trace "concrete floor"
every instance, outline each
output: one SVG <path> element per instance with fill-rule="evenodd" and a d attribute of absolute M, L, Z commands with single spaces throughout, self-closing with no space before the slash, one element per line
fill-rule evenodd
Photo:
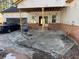
<path fill-rule="evenodd" d="M 63 37 L 64 33 L 61 31 L 42 31 L 44 32 L 38 31 L 30 31 L 28 34 L 24 33 L 26 34 L 22 36 L 20 32 L 19 31 L 15 31 L 15 32 L 4 34 L 0 34 L 0 47 L 3 48 L 12 48 L 16 49 L 17 52 L 20 52 L 25 54 L 31 57 L 34 55 L 32 54 L 36 52 L 32 49 L 26 47 L 26 46 L 30 47 L 43 51 L 47 53 L 50 53 L 53 57 L 54 55 L 54 59 L 55 58 L 61 57 L 58 55 L 65 56 L 63 58 L 65 57 L 69 57 L 65 55 L 67 55 L 72 54 L 67 52 L 71 52 L 69 51 L 74 50 L 70 48 L 72 48 L 73 47 L 74 48 L 74 45 L 75 45 L 73 41 L 71 40 L 70 39 L 70 38 Z M 46 57 L 46 54 L 45 55 Z"/>
<path fill-rule="evenodd" d="M 15 49 L 16 51 L 17 52 L 28 55 L 30 57 L 32 57 L 32 54 L 35 52 L 31 50 L 33 49 L 26 48 L 17 44 L 16 41 L 16 40 L 21 39 L 25 39 L 20 35 L 22 34 L 18 31 L 16 31 L 14 32 L 2 34 L 0 34 L 0 50 L 1 48 L 10 49 Z"/>
<path fill-rule="evenodd" d="M 57 55 L 63 55 L 69 50 L 71 49 L 69 48 L 72 48 L 74 44 L 74 42 L 70 39 L 72 38 L 69 38 L 66 36 L 65 35 L 62 31 L 52 31 L 54 30 L 50 31 L 45 30 L 47 31 L 42 31 L 38 30 L 40 31 L 36 30 L 32 30 L 34 31 L 29 31 L 29 33 L 25 33 L 24 38 L 25 36 L 26 40 L 19 41 L 18 43 L 23 46 L 28 47 L 26 46 L 36 49 L 49 53 L 56 58 L 59 56 Z"/>

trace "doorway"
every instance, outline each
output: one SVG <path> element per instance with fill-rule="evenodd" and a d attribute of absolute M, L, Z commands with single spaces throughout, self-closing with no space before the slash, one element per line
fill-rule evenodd
<path fill-rule="evenodd" d="M 42 26 L 42 16 L 39 16 L 39 26 Z M 48 16 L 44 16 L 45 22 L 45 24 L 48 24 Z"/>

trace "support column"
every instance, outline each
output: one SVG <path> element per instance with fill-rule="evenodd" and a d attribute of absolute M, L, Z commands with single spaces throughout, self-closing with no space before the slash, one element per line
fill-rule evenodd
<path fill-rule="evenodd" d="M 21 33 L 23 33 L 22 28 L 22 19 L 21 14 L 21 10 L 19 9 L 20 21 L 20 27 Z"/>
<path fill-rule="evenodd" d="M 44 29 L 45 24 L 44 13 L 44 7 L 42 7 L 42 21 L 41 19 L 42 23 L 42 32 Z"/>

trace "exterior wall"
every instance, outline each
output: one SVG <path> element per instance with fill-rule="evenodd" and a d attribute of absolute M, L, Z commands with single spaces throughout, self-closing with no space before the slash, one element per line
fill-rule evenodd
<path fill-rule="evenodd" d="M 15 13 L 4 13 L 3 15 L 5 19 L 7 18 L 20 18 L 20 14 L 17 12 Z M 22 19 L 23 18 L 28 18 L 28 14 L 23 12 L 21 14 Z M 6 21 L 7 20 L 5 20 L 5 21 Z"/>
<path fill-rule="evenodd" d="M 56 23 L 60 23 L 60 11 L 51 11 L 49 12 L 44 12 L 44 16 L 48 16 L 48 23 L 52 23 L 52 15 L 56 15 Z M 29 16 L 28 22 L 30 23 L 30 20 L 32 20 L 32 16 L 36 17 L 35 18 L 36 23 L 39 23 L 39 16 L 43 16 L 42 15 L 41 13 L 43 12 L 31 12 L 30 11 Z"/>
<path fill-rule="evenodd" d="M 22 2 L 18 4 L 18 8 L 30 8 L 43 7 L 59 7 L 66 6 L 66 5 L 65 1 L 67 0 L 46 0 L 48 1 L 44 0 L 26 0 L 22 1 Z"/>
<path fill-rule="evenodd" d="M 30 23 L 31 23 L 32 17 L 33 15 L 35 18 L 36 23 L 39 23 L 39 16 L 43 16 L 42 15 L 41 13 L 43 12 L 29 12 L 31 13 L 22 12 L 21 15 L 22 18 L 27 18 L 27 22 Z M 48 23 L 52 23 L 52 15 L 56 15 L 56 23 L 60 23 L 60 11 L 47 11 L 49 12 L 45 12 L 45 16 L 48 16 Z M 7 18 L 20 18 L 20 13 L 16 12 L 18 13 L 4 13 L 3 15 L 5 19 Z M 6 21 L 7 20 L 5 20 L 5 21 Z"/>
<path fill-rule="evenodd" d="M 18 12 L 14 13 L 16 12 L 12 12 L 10 13 L 4 13 L 4 17 L 7 18 L 20 18 L 20 13 Z M 23 12 L 21 13 L 21 17 L 27 17 L 29 15 L 27 13 Z"/>
<path fill-rule="evenodd" d="M 70 7 L 68 7 L 61 12 L 62 13 L 62 17 L 61 18 L 63 21 L 63 23 L 72 25 L 73 24 L 79 26 L 79 0 L 75 0 L 68 6 Z"/>

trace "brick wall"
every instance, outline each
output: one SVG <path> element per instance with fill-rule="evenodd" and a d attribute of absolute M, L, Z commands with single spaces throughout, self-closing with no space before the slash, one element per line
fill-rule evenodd
<path fill-rule="evenodd" d="M 62 30 L 63 31 L 68 35 L 75 39 L 75 41 L 79 43 L 79 26 L 72 25 L 64 24 L 57 23 L 53 24 L 51 24 L 51 23 L 47 25 L 49 26 L 44 28 L 50 30 L 56 29 L 54 30 Z M 41 25 L 40 27 L 38 23 L 33 24 L 35 23 L 31 23 L 30 25 L 29 23 L 29 29 L 32 30 L 37 30 L 42 28 Z"/>
<path fill-rule="evenodd" d="M 30 30 L 34 30 L 32 29 L 37 30 L 41 28 L 42 27 L 38 25 L 40 24 L 36 23 L 30 23 L 28 26 Z"/>

